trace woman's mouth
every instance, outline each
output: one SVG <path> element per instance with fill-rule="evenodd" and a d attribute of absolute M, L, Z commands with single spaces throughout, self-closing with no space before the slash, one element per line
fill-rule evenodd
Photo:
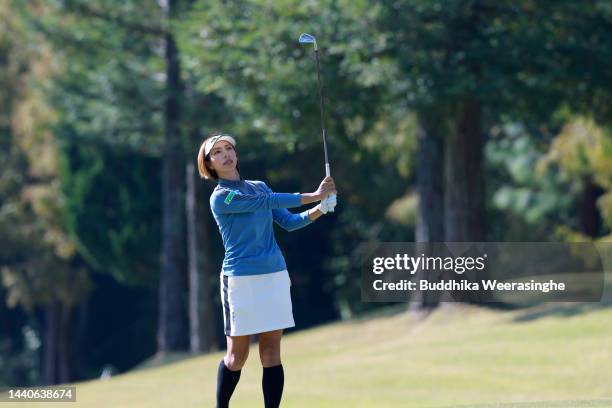
<path fill-rule="evenodd" d="M 233 163 L 233 160 L 231 159 L 226 160 L 224 163 L 223 161 L 223 165 L 229 165 Z"/>

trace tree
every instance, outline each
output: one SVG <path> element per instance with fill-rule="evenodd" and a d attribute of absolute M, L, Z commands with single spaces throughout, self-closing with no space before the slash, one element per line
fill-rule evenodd
<path fill-rule="evenodd" d="M 154 1 L 144 8 L 142 2 L 125 2 L 111 7 L 105 2 L 70 1 L 52 5 L 42 18 L 32 19 L 31 24 L 53 41 L 56 52 L 61 53 L 68 62 L 54 84 L 54 98 L 61 111 L 57 127 L 58 133 L 69 143 L 100 143 L 160 158 L 162 163 L 161 190 L 162 203 L 161 264 L 159 271 L 159 324 L 158 339 L 160 351 L 187 348 L 187 326 L 185 301 L 186 291 L 184 200 L 184 154 L 180 123 L 181 97 L 180 69 L 178 53 L 172 30 L 175 2 L 163 3 L 161 10 Z M 142 275 L 142 271 L 122 269 L 123 279 L 135 280 L 134 272 Z M 92 249 L 80 246 L 79 250 L 90 260 Z M 138 20 L 131 17 L 136 12 L 140 15 Z"/>
<path fill-rule="evenodd" d="M 58 177 L 57 146 L 52 134 L 46 128 L 54 113 L 36 85 L 52 75 L 53 60 L 48 44 L 38 37 L 28 35 L 22 22 L 12 8 L 4 4 L 0 8 L 0 45 L 6 64 L 0 65 L 0 88 L 3 96 L 0 135 L 2 142 L 3 167 L 0 197 L 0 239 L 3 243 L 0 259 L 2 281 L 7 293 L 7 302 L 10 307 L 21 306 L 29 312 L 32 320 L 36 320 L 34 310 L 42 306 L 45 311 L 44 338 L 44 383 L 52 384 L 72 381 L 74 377 L 72 346 L 73 308 L 88 296 L 90 288 L 89 271 L 78 262 L 74 245 L 62 223 L 63 202 Z M 32 45 L 26 49 L 20 46 L 26 42 Z"/>
<path fill-rule="evenodd" d="M 162 261 L 160 275 L 158 342 L 158 351 L 182 350 L 187 348 L 187 325 L 185 305 L 186 284 L 185 242 L 184 190 L 185 184 L 185 169 L 180 126 L 182 107 L 181 108 L 183 87 L 181 79 L 180 56 L 175 37 L 171 30 L 166 30 L 163 37 L 163 43 L 165 66 L 164 127 L 163 171 L 162 175 L 163 223 Z M 169 0 L 161 3 L 164 22 L 169 26 L 176 14 L 178 1 Z"/>

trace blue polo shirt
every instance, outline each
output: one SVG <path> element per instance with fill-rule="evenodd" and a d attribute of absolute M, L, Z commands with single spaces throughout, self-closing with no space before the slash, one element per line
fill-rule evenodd
<path fill-rule="evenodd" d="M 308 210 L 298 214 L 290 213 L 287 208 L 302 206 L 300 193 L 275 193 L 262 181 L 220 179 L 210 198 L 210 207 L 219 229 L 225 249 L 225 257 L 223 263 L 223 274 L 230 276 L 258 275 L 286 270 L 286 262 L 274 237 L 273 228 L 273 221 L 288 231 L 293 231 L 312 223 L 308 216 Z"/>

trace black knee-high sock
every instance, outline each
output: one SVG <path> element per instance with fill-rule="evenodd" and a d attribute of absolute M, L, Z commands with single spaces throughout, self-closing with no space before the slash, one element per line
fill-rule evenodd
<path fill-rule="evenodd" d="M 282 396 L 284 384 L 284 372 L 282 364 L 276 366 L 263 368 L 262 386 L 264 395 L 265 408 L 278 408 L 280 404 Z"/>
<path fill-rule="evenodd" d="M 241 374 L 241 370 L 236 371 L 232 371 L 227 368 L 223 360 L 222 359 L 218 367 L 217 390 L 216 396 L 217 398 L 217 408 L 227 408 L 231 397 L 239 380 Z"/>

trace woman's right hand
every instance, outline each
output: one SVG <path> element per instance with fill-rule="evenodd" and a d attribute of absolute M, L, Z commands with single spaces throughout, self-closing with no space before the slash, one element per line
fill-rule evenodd
<path fill-rule="evenodd" d="M 335 194 L 337 193 L 334 181 L 332 177 L 325 177 L 321 182 L 317 190 L 313 193 L 319 201 L 324 199 L 326 197 L 331 194 Z"/>

